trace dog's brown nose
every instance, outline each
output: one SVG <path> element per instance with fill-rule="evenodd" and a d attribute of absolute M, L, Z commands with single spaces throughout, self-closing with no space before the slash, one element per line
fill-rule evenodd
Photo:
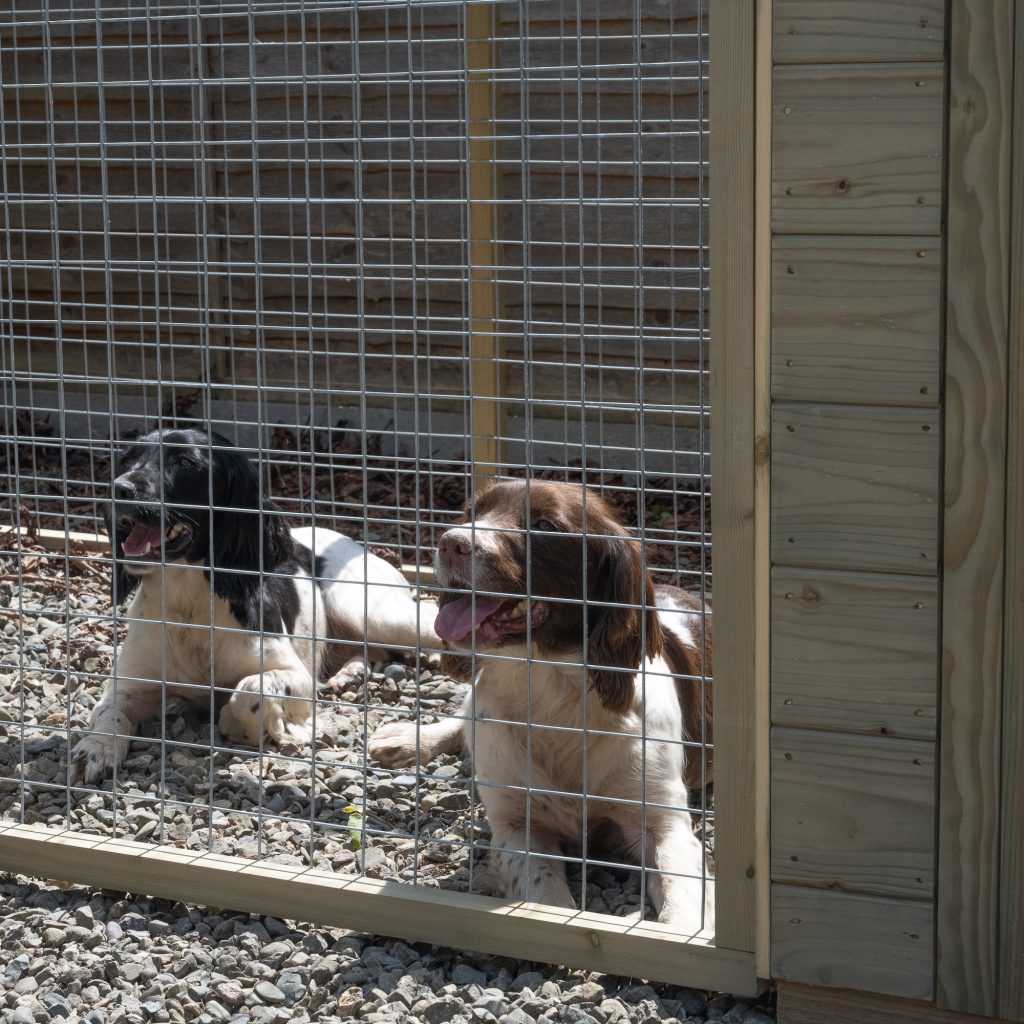
<path fill-rule="evenodd" d="M 438 551 L 443 555 L 453 552 L 464 556 L 470 554 L 472 550 L 472 543 L 468 531 L 458 528 L 454 528 L 445 532 L 438 541 Z"/>

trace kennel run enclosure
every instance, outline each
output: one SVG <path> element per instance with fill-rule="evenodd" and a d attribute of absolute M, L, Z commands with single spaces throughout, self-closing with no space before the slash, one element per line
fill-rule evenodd
<path fill-rule="evenodd" d="M 240 868 L 238 860 L 82 835 L 46 836 L 22 823 L 2 827 L 3 864 L 143 889 L 157 876 L 174 896 L 204 900 L 212 889 L 239 905 L 316 918 L 329 905 L 368 929 L 416 932 L 409 901 L 431 908 L 421 936 L 556 960 L 746 992 L 758 977 L 778 979 L 782 1021 L 955 1020 L 960 1013 L 1024 1020 L 1024 901 L 1021 648 L 1024 608 L 1020 549 L 1024 210 L 1024 5 L 1018 0 L 762 0 L 711 0 L 707 9 L 710 80 L 710 448 L 714 473 L 716 918 L 713 941 L 682 942 L 652 924 L 622 925 L 605 915 L 479 902 L 479 897 L 321 874 L 265 863 Z M 471 159 L 458 204 L 466 216 L 461 260 L 465 294 L 479 297 L 462 336 L 484 363 L 526 332 L 487 330 L 487 323 L 511 325 L 516 294 L 524 329 L 533 297 L 508 271 L 518 243 L 514 214 L 489 225 L 480 208 L 523 205 L 514 182 L 475 178 Z M 505 152 L 536 126 L 522 104 L 534 71 L 513 75 L 519 90 L 477 93 L 480 131 L 465 131 L 462 153 Z M 623 25 L 616 7 L 614 36 L 633 45 L 632 57 L 593 55 L 602 74 L 670 64 L 645 46 L 643 9 Z M 470 43 L 467 9 L 459 94 L 467 110 L 470 83 L 505 81 L 508 54 L 482 59 Z M 518 380 L 521 348 L 500 375 L 473 377 L 485 407 Z M 585 258 L 547 294 L 578 304 Z M 619 112 L 646 136 L 648 104 L 635 89 Z M 453 431 L 460 437 L 519 439 L 511 406 L 500 429 Z M 583 90 L 556 116 L 578 134 L 588 112 Z M 539 70 L 584 65 L 582 52 L 541 58 Z M 5 253 L 7 281 L 29 269 L 30 254 Z M 516 111 L 512 140 L 496 129 L 498 102 Z M 635 307 L 626 318 L 638 337 L 653 333 Z M 667 20 L 687 5 L 653 5 L 645 12 Z M 658 45 L 700 35 L 691 27 L 660 35 Z M 251 75 L 249 111 L 268 103 Z M 3 74 L 5 105 L 25 91 Z M 555 156 L 558 183 L 577 155 Z M 666 218 L 643 217 L 644 227 L 665 229 Z M 673 283 L 677 305 L 691 283 Z M 532 151 L 519 166 L 541 169 Z"/>
<path fill-rule="evenodd" d="M 28 839 L 33 859 L 69 855 L 95 884 L 115 862 L 122 885 L 139 868 L 138 887 L 378 931 L 750 991 L 756 986 L 749 920 L 750 789 L 728 782 L 742 734 L 714 749 L 723 796 L 698 795 L 692 817 L 722 879 L 737 881 L 696 936 L 624 916 L 645 906 L 650 875 L 590 846 L 565 858 L 581 913 L 507 905 L 481 895 L 490 831 L 468 759 L 446 755 L 420 769 L 385 770 L 366 754 L 366 737 L 382 724 L 457 711 L 461 691 L 428 650 L 410 667 L 382 663 L 330 678 L 315 701 L 315 741 L 238 750 L 216 730 L 217 713 L 170 702 L 164 714 L 144 723 L 111 783 L 71 786 L 67 750 L 85 726 L 129 626 L 104 593 L 111 553 L 98 526 L 111 501 L 115 450 L 153 426 L 212 426 L 259 462 L 264 491 L 296 525 L 328 526 L 361 540 L 404 571 L 424 602 L 437 598 L 431 552 L 473 488 L 498 475 L 588 483 L 637 531 L 654 578 L 710 599 L 708 224 L 708 14 L 706 2 L 405 3 L 334 0 L 134 5 L 110 2 L 13 5 L 0 14 L 0 80 L 2 91 L 4 339 L 0 364 L 5 410 L 4 772 L 5 851 Z M 711 724 L 689 743 L 691 757 L 710 759 Z"/>

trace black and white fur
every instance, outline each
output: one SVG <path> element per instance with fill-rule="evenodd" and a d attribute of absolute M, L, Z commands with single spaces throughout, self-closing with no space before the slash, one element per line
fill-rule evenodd
<path fill-rule="evenodd" d="M 198 430 L 157 430 L 138 439 L 120 458 L 107 525 L 114 557 L 113 591 L 114 605 L 131 594 L 131 603 L 121 619 L 130 625 L 112 674 L 71 757 L 71 782 L 94 784 L 117 769 L 141 720 L 160 711 L 166 699 L 177 695 L 208 709 L 212 686 L 229 692 L 218 717 L 220 729 L 227 741 L 257 747 L 264 736 L 273 741 L 308 737 L 317 674 L 321 679 L 361 652 L 363 640 L 376 650 L 441 646 L 432 629 L 433 610 L 419 609 L 401 573 L 352 539 L 322 527 L 289 529 L 271 502 L 261 501 L 259 476 L 253 462 L 219 435 Z"/>

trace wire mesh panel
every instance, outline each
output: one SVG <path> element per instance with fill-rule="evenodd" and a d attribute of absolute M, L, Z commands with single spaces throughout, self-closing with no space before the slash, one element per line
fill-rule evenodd
<path fill-rule="evenodd" d="M 706 26 L 703 0 L 537 0 L 533 2 L 274 0 L 223 2 L 11 1 L 0 12 L 3 412 L 0 742 L 2 814 L 20 821 L 445 887 L 558 902 L 702 927 L 712 891 L 701 844 L 712 853 L 706 292 Z"/>

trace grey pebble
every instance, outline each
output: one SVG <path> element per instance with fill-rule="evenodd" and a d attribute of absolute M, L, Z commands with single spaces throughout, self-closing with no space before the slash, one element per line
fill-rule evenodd
<path fill-rule="evenodd" d="M 302 998 L 306 990 L 306 986 L 298 973 L 287 971 L 279 975 L 276 982 L 276 986 L 288 1004 L 292 1004 Z"/>
<path fill-rule="evenodd" d="M 423 1020 L 429 1024 L 449 1024 L 464 1007 L 460 999 L 449 996 L 430 1003 L 420 1014 Z"/>
<path fill-rule="evenodd" d="M 42 997 L 43 1004 L 49 1012 L 51 1019 L 56 1018 L 66 1018 L 72 1015 L 72 1008 L 70 1003 L 67 998 L 56 993 L 48 993 Z"/>
<path fill-rule="evenodd" d="M 268 916 L 263 919 L 263 925 L 270 936 L 277 938 L 290 934 L 292 930 L 286 923 L 275 917 Z"/>
<path fill-rule="evenodd" d="M 276 1005 L 283 1004 L 286 1000 L 285 994 L 274 983 L 267 981 L 261 981 L 255 985 L 255 992 L 257 996 L 267 1004 Z"/>
<path fill-rule="evenodd" d="M 568 1024 L 599 1024 L 598 1020 L 579 1006 L 575 1005 L 571 1005 L 563 1008 L 561 1013 L 558 1019 Z"/>
<path fill-rule="evenodd" d="M 522 973 L 516 977 L 510 988 L 511 992 L 521 992 L 525 987 L 535 991 L 543 983 L 545 979 L 544 975 L 539 972 L 533 971 Z"/>
<path fill-rule="evenodd" d="M 463 986 L 468 985 L 475 985 L 482 986 L 486 985 L 487 979 L 487 975 L 483 972 L 464 963 L 455 966 L 451 973 L 452 981 L 457 985 Z"/>
<path fill-rule="evenodd" d="M 509 1013 L 499 1018 L 500 1024 L 536 1024 L 535 1018 L 526 1013 L 517 1007 L 512 1009 Z"/>

